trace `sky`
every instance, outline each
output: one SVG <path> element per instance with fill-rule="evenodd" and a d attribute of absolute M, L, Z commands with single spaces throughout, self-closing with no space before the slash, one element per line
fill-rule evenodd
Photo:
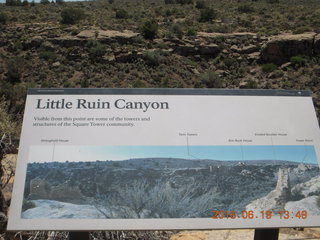
<path fill-rule="evenodd" d="M 45 146 L 31 146 L 29 156 L 28 162 L 51 162 L 55 161 L 62 162 L 94 161 L 98 160 L 102 161 L 109 160 L 117 161 L 135 158 L 173 158 L 196 159 L 206 159 L 231 161 L 252 160 L 283 160 L 308 163 L 317 163 L 314 146 L 306 146 L 302 145 L 296 146 L 188 146 L 103 146 L 73 146 L 51 145 Z"/>

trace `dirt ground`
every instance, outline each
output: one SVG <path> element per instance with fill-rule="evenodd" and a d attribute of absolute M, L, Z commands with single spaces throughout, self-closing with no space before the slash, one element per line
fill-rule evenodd
<path fill-rule="evenodd" d="M 242 230 L 223 230 L 201 231 L 187 231 L 181 232 L 172 236 L 169 240 L 253 240 L 254 236 L 254 229 L 244 229 Z M 311 240 L 320 239 L 320 228 L 315 228 L 313 229 L 307 228 L 302 231 L 286 228 L 280 230 L 279 240 L 298 240 L 306 239 Z"/>

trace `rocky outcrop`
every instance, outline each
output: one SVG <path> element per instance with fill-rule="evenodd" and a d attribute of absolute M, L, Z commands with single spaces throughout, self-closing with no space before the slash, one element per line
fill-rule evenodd
<path fill-rule="evenodd" d="M 295 199 L 299 199 L 309 197 L 309 196 L 320 195 L 320 176 L 317 176 L 308 181 L 307 182 L 298 184 L 293 187 L 291 191 L 292 195 Z"/>
<path fill-rule="evenodd" d="M 79 203 L 83 202 L 85 199 L 78 187 L 72 188 L 67 182 L 65 183 L 60 184 L 56 186 L 51 186 L 44 180 L 39 178 L 35 178 L 30 181 L 30 193 L 28 197 L 30 199 L 52 199 L 66 202 Z"/>
<path fill-rule="evenodd" d="M 301 211 L 307 211 L 309 215 L 318 216 L 320 215 L 320 207 L 318 206 L 317 205 L 317 196 L 312 196 L 303 199 L 299 201 L 289 201 L 285 206 L 285 210 L 296 213 L 296 212 Z"/>
<path fill-rule="evenodd" d="M 292 35 L 287 34 L 283 35 L 279 35 L 272 38 L 263 46 L 261 53 L 261 60 L 265 62 L 272 62 L 276 64 L 282 64 L 289 61 L 292 56 L 303 55 L 308 56 L 312 56 L 320 53 L 320 47 L 319 36 L 315 33 L 306 33 L 302 34 Z"/>
<path fill-rule="evenodd" d="M 23 212 L 21 217 L 25 219 L 35 219 L 39 218 L 44 219 L 61 219 L 65 218 L 72 219 L 83 219 L 90 218 L 94 219 L 105 218 L 103 214 L 97 209 L 93 206 L 89 205 L 81 205 L 66 203 L 50 200 L 32 200 L 35 206 L 34 208 L 31 208 Z"/>
<path fill-rule="evenodd" d="M 272 211 L 283 211 L 286 203 L 289 201 L 291 192 L 290 193 L 289 172 L 288 168 L 281 168 L 280 170 L 279 168 L 278 179 L 277 184 L 275 190 L 271 191 L 268 195 L 264 197 L 251 202 L 250 204 L 246 206 L 247 211 L 252 210 L 256 212 L 271 210 Z"/>
<path fill-rule="evenodd" d="M 184 45 L 178 45 L 175 47 L 174 48 L 174 53 L 184 56 L 194 56 L 199 55 L 203 57 L 214 58 L 221 52 L 221 48 L 218 45 L 214 44 L 205 44 L 195 45 L 188 44 Z"/>

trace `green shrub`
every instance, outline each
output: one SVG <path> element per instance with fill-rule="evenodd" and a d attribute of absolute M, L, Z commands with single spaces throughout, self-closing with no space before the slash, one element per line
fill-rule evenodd
<path fill-rule="evenodd" d="M 206 4 L 203 0 L 199 0 L 198 2 L 197 0 L 195 7 L 198 9 L 202 9 L 206 8 Z"/>
<path fill-rule="evenodd" d="M 7 19 L 8 19 L 6 14 L 5 13 L 1 13 L 0 11 L 0 25 L 5 25 L 7 23 Z"/>
<path fill-rule="evenodd" d="M 203 84 L 208 88 L 218 88 L 222 87 L 222 80 L 218 74 L 217 73 L 210 70 L 208 72 L 202 75 L 200 79 L 202 84 Z"/>
<path fill-rule="evenodd" d="M 158 30 L 158 26 L 159 28 L 157 21 L 153 19 L 154 20 L 149 20 L 145 22 L 141 29 L 141 32 L 144 37 L 144 38 L 152 40 L 153 39 L 156 37 Z"/>
<path fill-rule="evenodd" d="M 237 10 L 241 13 L 252 13 L 256 10 L 249 4 L 244 4 L 239 6 L 238 6 Z"/>
<path fill-rule="evenodd" d="M 237 61 L 235 59 L 227 57 L 228 58 L 224 58 L 223 61 L 223 62 L 226 67 L 230 67 Z"/>
<path fill-rule="evenodd" d="M 305 65 L 306 63 L 306 59 L 302 58 L 304 57 L 298 56 L 294 56 L 290 58 L 290 61 L 293 65 L 297 67 L 301 67 Z"/>
<path fill-rule="evenodd" d="M 302 27 L 298 27 L 293 30 L 293 34 L 301 34 L 307 32 L 312 32 L 313 30 L 311 27 L 307 26 L 300 26 Z"/>
<path fill-rule="evenodd" d="M 66 2 L 63 0 L 56 0 L 56 3 L 60 5 L 62 5 Z"/>
<path fill-rule="evenodd" d="M 123 9 L 118 9 L 116 12 L 116 18 L 121 19 L 125 19 L 129 18 L 129 15 L 127 11 Z"/>
<path fill-rule="evenodd" d="M 15 58 L 8 59 L 6 63 L 7 63 L 7 80 L 11 83 L 13 83 L 20 82 L 21 78 L 22 71 L 23 69 L 24 61 L 23 59 L 19 57 L 15 57 Z"/>
<path fill-rule="evenodd" d="M 90 82 L 89 81 L 86 77 L 84 80 L 83 78 L 80 82 L 81 89 L 82 88 L 88 88 L 90 86 Z"/>
<path fill-rule="evenodd" d="M 42 51 L 44 52 L 40 52 L 39 55 L 40 58 L 45 60 L 49 62 L 54 62 L 57 58 L 57 54 L 56 56 L 55 52 L 49 51 Z"/>
<path fill-rule="evenodd" d="M 258 87 L 258 85 L 256 81 L 254 80 L 250 80 L 243 86 L 242 87 L 242 88 L 249 89 L 257 89 Z"/>
<path fill-rule="evenodd" d="M 271 63 L 267 63 L 265 64 L 264 64 L 261 66 L 262 72 L 267 73 L 273 72 L 273 71 L 277 69 L 277 66 L 275 64 Z"/>
<path fill-rule="evenodd" d="M 83 10 L 82 9 L 72 8 L 67 8 L 63 10 L 62 9 L 61 16 L 62 18 L 61 23 L 64 24 L 74 24 L 78 22 L 83 19 L 84 19 L 85 15 Z"/>
<path fill-rule="evenodd" d="M 139 80 L 134 81 L 133 86 L 135 88 L 146 88 L 147 86 L 145 82 L 141 80 L 137 79 Z"/>
<path fill-rule="evenodd" d="M 147 65 L 152 66 L 158 66 L 162 63 L 163 63 L 165 58 L 164 57 L 162 53 L 162 51 L 146 51 L 148 52 L 144 53 L 143 58 L 145 61 Z"/>
<path fill-rule="evenodd" d="M 197 31 L 193 28 L 188 28 L 190 29 L 187 29 L 186 35 L 189 36 L 196 36 L 197 35 Z"/>
<path fill-rule="evenodd" d="M 180 39 L 182 39 L 182 38 L 184 34 L 181 24 L 177 23 L 175 23 L 171 25 L 169 29 L 170 32 L 174 35 Z"/>
<path fill-rule="evenodd" d="M 98 42 L 97 41 L 95 45 L 90 47 L 89 52 L 89 59 L 90 57 L 91 61 L 95 62 L 99 62 L 103 59 L 102 58 L 106 53 L 106 47 L 102 44 Z"/>
<path fill-rule="evenodd" d="M 34 208 L 36 207 L 35 203 L 31 202 L 33 201 L 25 200 L 25 199 L 23 200 L 22 211 L 25 211 L 29 209 Z"/>
<path fill-rule="evenodd" d="M 199 21 L 202 22 L 207 22 L 211 21 L 217 17 L 217 13 L 214 9 L 210 8 L 205 8 L 200 11 L 200 16 Z"/>

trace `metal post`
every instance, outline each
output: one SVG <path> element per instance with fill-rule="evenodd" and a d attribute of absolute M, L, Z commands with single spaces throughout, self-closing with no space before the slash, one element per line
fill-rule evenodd
<path fill-rule="evenodd" d="M 254 238 L 254 240 L 278 240 L 279 234 L 279 229 L 255 229 Z"/>
<path fill-rule="evenodd" d="M 91 239 L 89 237 L 89 232 L 69 232 L 69 240 L 87 240 Z"/>

